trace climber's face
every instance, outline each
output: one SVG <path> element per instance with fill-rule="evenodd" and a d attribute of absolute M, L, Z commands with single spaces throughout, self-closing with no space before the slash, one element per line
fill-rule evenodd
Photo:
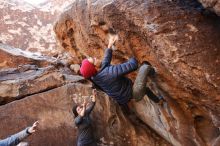
<path fill-rule="evenodd" d="M 95 65 L 96 58 L 89 57 L 88 60 L 89 62 Z"/>
<path fill-rule="evenodd" d="M 76 109 L 76 110 L 78 114 L 81 113 L 81 112 L 83 108 L 83 106 L 78 106 Z"/>
<path fill-rule="evenodd" d="M 100 68 L 101 62 L 96 58 L 89 57 L 88 60 L 88 61 L 94 65 L 95 65 L 96 68 Z"/>

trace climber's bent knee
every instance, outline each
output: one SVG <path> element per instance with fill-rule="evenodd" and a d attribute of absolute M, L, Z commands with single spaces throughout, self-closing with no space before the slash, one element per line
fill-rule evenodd
<path fill-rule="evenodd" d="M 152 67 L 150 65 L 144 64 L 139 68 L 139 69 L 136 79 L 133 86 L 133 98 L 137 99 L 135 100 L 137 101 L 141 100 L 144 96 L 146 93 L 146 88 L 147 76 L 150 71 Z"/>

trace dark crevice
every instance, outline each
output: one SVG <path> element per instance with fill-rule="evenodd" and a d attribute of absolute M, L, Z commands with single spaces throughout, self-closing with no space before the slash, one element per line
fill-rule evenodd
<path fill-rule="evenodd" d="M 63 42 L 62 45 L 62 47 L 66 48 L 67 46 L 68 48 L 68 44 L 67 44 Z"/>
<path fill-rule="evenodd" d="M 106 24 L 106 22 L 102 21 L 100 21 L 99 24 L 99 26 L 102 26 Z"/>
<path fill-rule="evenodd" d="M 202 5 L 201 3 L 196 0 L 187 0 L 181 1 L 183 0 L 178 0 L 177 4 L 182 7 L 189 9 L 196 10 L 201 10 L 205 9 Z"/>
<path fill-rule="evenodd" d="M 70 28 L 67 33 L 68 38 L 69 37 L 72 37 L 74 32 L 73 28 Z"/>
<path fill-rule="evenodd" d="M 197 0 L 178 0 L 177 3 L 177 5 L 181 7 L 182 9 L 186 10 L 197 11 L 204 15 L 204 16 L 216 18 L 217 20 L 217 18 L 219 19 L 220 17 L 215 13 L 208 8 L 204 8 L 202 4 Z"/>

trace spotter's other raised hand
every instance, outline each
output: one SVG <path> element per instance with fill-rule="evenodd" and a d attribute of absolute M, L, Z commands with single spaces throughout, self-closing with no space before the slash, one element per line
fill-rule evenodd
<path fill-rule="evenodd" d="M 28 131 L 31 135 L 32 133 L 36 132 L 37 127 L 39 124 L 39 122 L 38 121 L 34 122 L 34 123 L 28 130 Z"/>

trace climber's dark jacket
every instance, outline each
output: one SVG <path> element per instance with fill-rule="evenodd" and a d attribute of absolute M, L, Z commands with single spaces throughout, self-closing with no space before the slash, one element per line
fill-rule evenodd
<path fill-rule="evenodd" d="M 75 119 L 75 123 L 78 128 L 78 129 L 77 146 L 94 145 L 96 145 L 94 140 L 92 127 L 91 123 L 90 114 L 93 109 L 95 105 L 95 102 L 91 102 L 93 103 L 88 107 L 90 108 L 86 109 L 85 114 L 82 118 L 79 114 Z"/>
<path fill-rule="evenodd" d="M 96 75 L 91 78 L 92 82 L 94 83 L 111 97 L 117 101 L 120 105 L 126 104 L 130 99 L 132 96 L 132 82 L 129 78 L 125 77 L 125 75 L 130 73 L 138 68 L 138 63 L 136 59 L 134 58 L 129 59 L 127 62 L 121 64 L 115 65 L 111 65 L 112 53 L 112 49 L 106 49 L 105 55 L 103 61 L 102 60 L 102 65 L 100 70 Z"/>

